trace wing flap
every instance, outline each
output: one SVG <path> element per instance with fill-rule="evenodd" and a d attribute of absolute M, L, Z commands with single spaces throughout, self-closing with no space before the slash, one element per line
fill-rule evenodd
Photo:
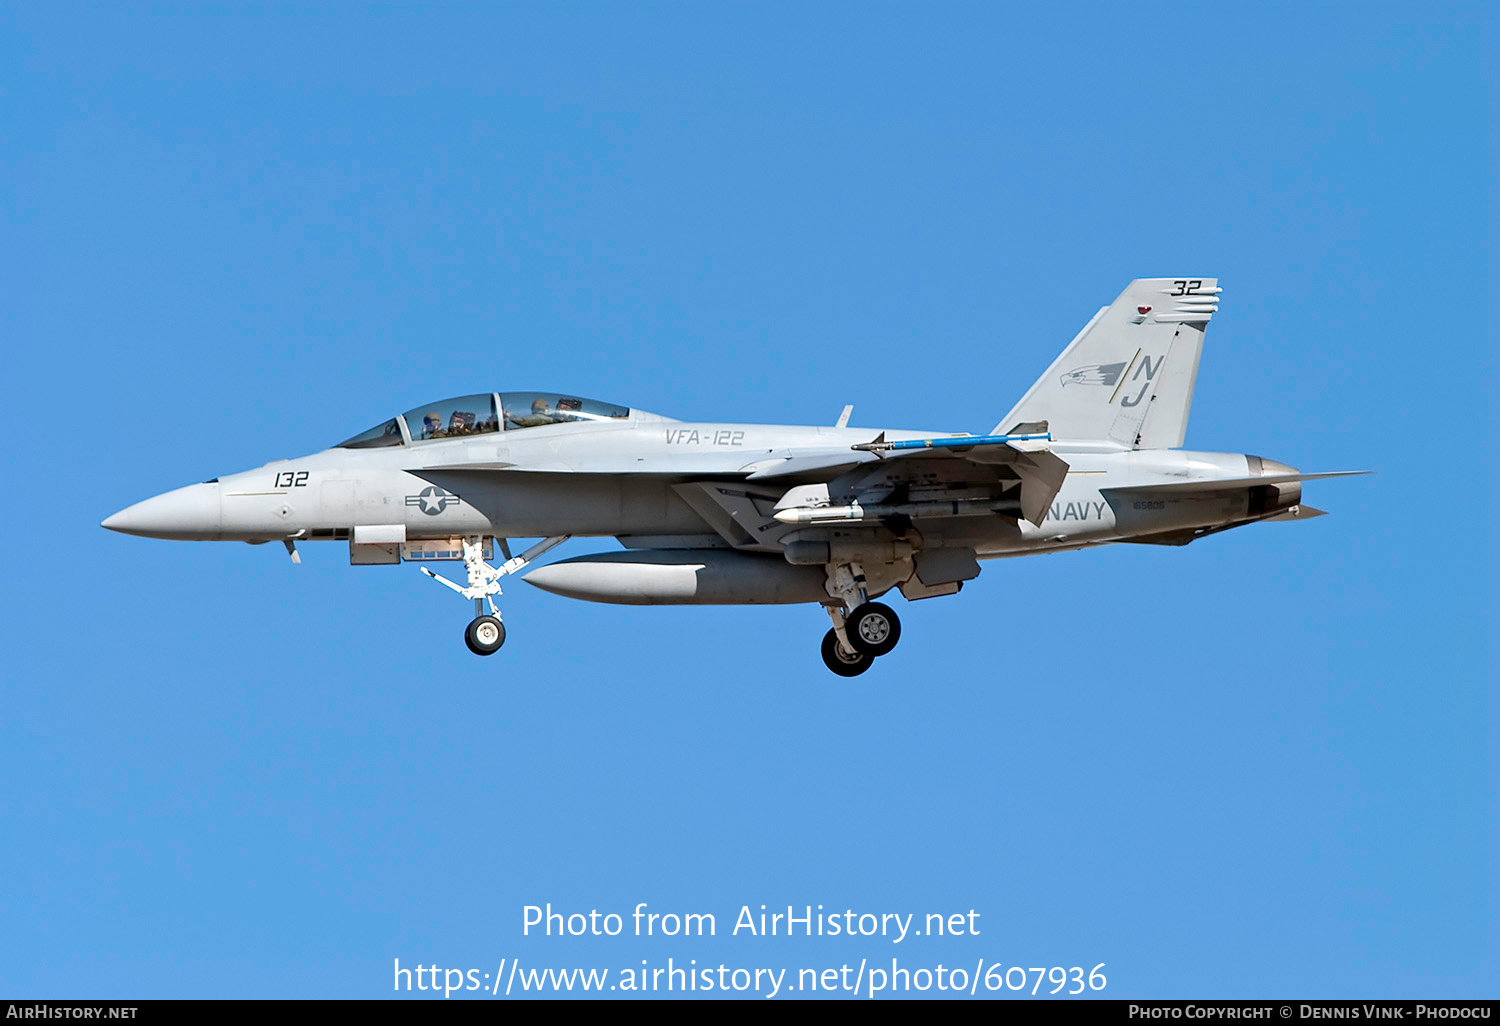
<path fill-rule="evenodd" d="M 1020 453 L 1011 466 L 1021 480 L 1020 501 L 1023 516 L 1035 526 L 1040 527 L 1054 499 L 1067 477 L 1069 465 L 1052 452 L 1046 450 L 1029 453 Z"/>

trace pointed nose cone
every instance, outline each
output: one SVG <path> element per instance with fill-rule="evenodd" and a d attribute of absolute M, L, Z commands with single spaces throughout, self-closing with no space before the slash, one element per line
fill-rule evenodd
<path fill-rule="evenodd" d="M 218 482 L 188 486 L 153 497 L 115 513 L 101 522 L 101 527 L 125 534 L 175 540 L 217 540 L 221 533 L 220 492 Z"/>

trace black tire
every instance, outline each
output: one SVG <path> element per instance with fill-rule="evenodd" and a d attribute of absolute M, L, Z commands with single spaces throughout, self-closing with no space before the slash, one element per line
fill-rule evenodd
<path fill-rule="evenodd" d="M 503 623 L 496 617 L 486 615 L 475 618 L 467 627 L 465 633 L 465 641 L 469 649 L 477 655 L 485 656 L 494 654 L 505 643 L 506 633 Z"/>
<path fill-rule="evenodd" d="M 884 604 L 871 602 L 857 607 L 847 618 L 845 629 L 851 645 L 860 652 L 872 657 L 884 656 L 894 649 L 900 637 L 900 622 L 894 611 Z"/>
<path fill-rule="evenodd" d="M 873 657 L 858 652 L 852 660 L 847 659 L 841 651 L 836 632 L 830 628 L 822 643 L 822 656 L 825 663 L 832 672 L 844 677 L 853 677 L 862 674 L 873 665 Z"/>

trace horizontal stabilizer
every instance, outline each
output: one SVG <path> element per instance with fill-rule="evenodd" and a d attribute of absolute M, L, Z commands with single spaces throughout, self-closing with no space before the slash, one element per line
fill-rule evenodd
<path fill-rule="evenodd" d="M 1167 494 L 1197 494 L 1237 490 L 1265 485 L 1284 484 L 1318 479 L 1365 475 L 1370 471 L 1350 471 L 1301 474 L 1290 474 L 1224 479 L 1189 480 L 1157 483 L 1142 485 L 1103 488 L 1102 492 L 1121 495 Z"/>
<path fill-rule="evenodd" d="M 1262 522 L 1278 522 L 1283 521 L 1306 520 L 1327 515 L 1327 511 L 1306 505 L 1301 504 L 1293 506 L 1274 515 L 1262 518 Z"/>

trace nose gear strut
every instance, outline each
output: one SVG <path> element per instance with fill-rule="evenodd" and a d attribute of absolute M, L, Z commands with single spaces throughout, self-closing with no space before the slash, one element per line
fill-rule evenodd
<path fill-rule="evenodd" d="M 503 593 L 498 579 L 523 569 L 546 552 L 569 539 L 570 535 L 551 536 L 525 550 L 521 555 L 509 558 L 497 569 L 484 560 L 483 536 L 467 536 L 462 539 L 463 561 L 467 572 L 468 586 L 461 586 L 425 567 L 418 568 L 425 574 L 463 597 L 474 601 L 476 617 L 467 627 L 465 635 L 466 645 L 478 655 L 491 655 L 503 645 L 506 632 L 493 598 Z M 501 540 L 502 551 L 509 555 L 508 546 Z M 488 605 L 489 615 L 484 614 L 484 605 Z"/>

